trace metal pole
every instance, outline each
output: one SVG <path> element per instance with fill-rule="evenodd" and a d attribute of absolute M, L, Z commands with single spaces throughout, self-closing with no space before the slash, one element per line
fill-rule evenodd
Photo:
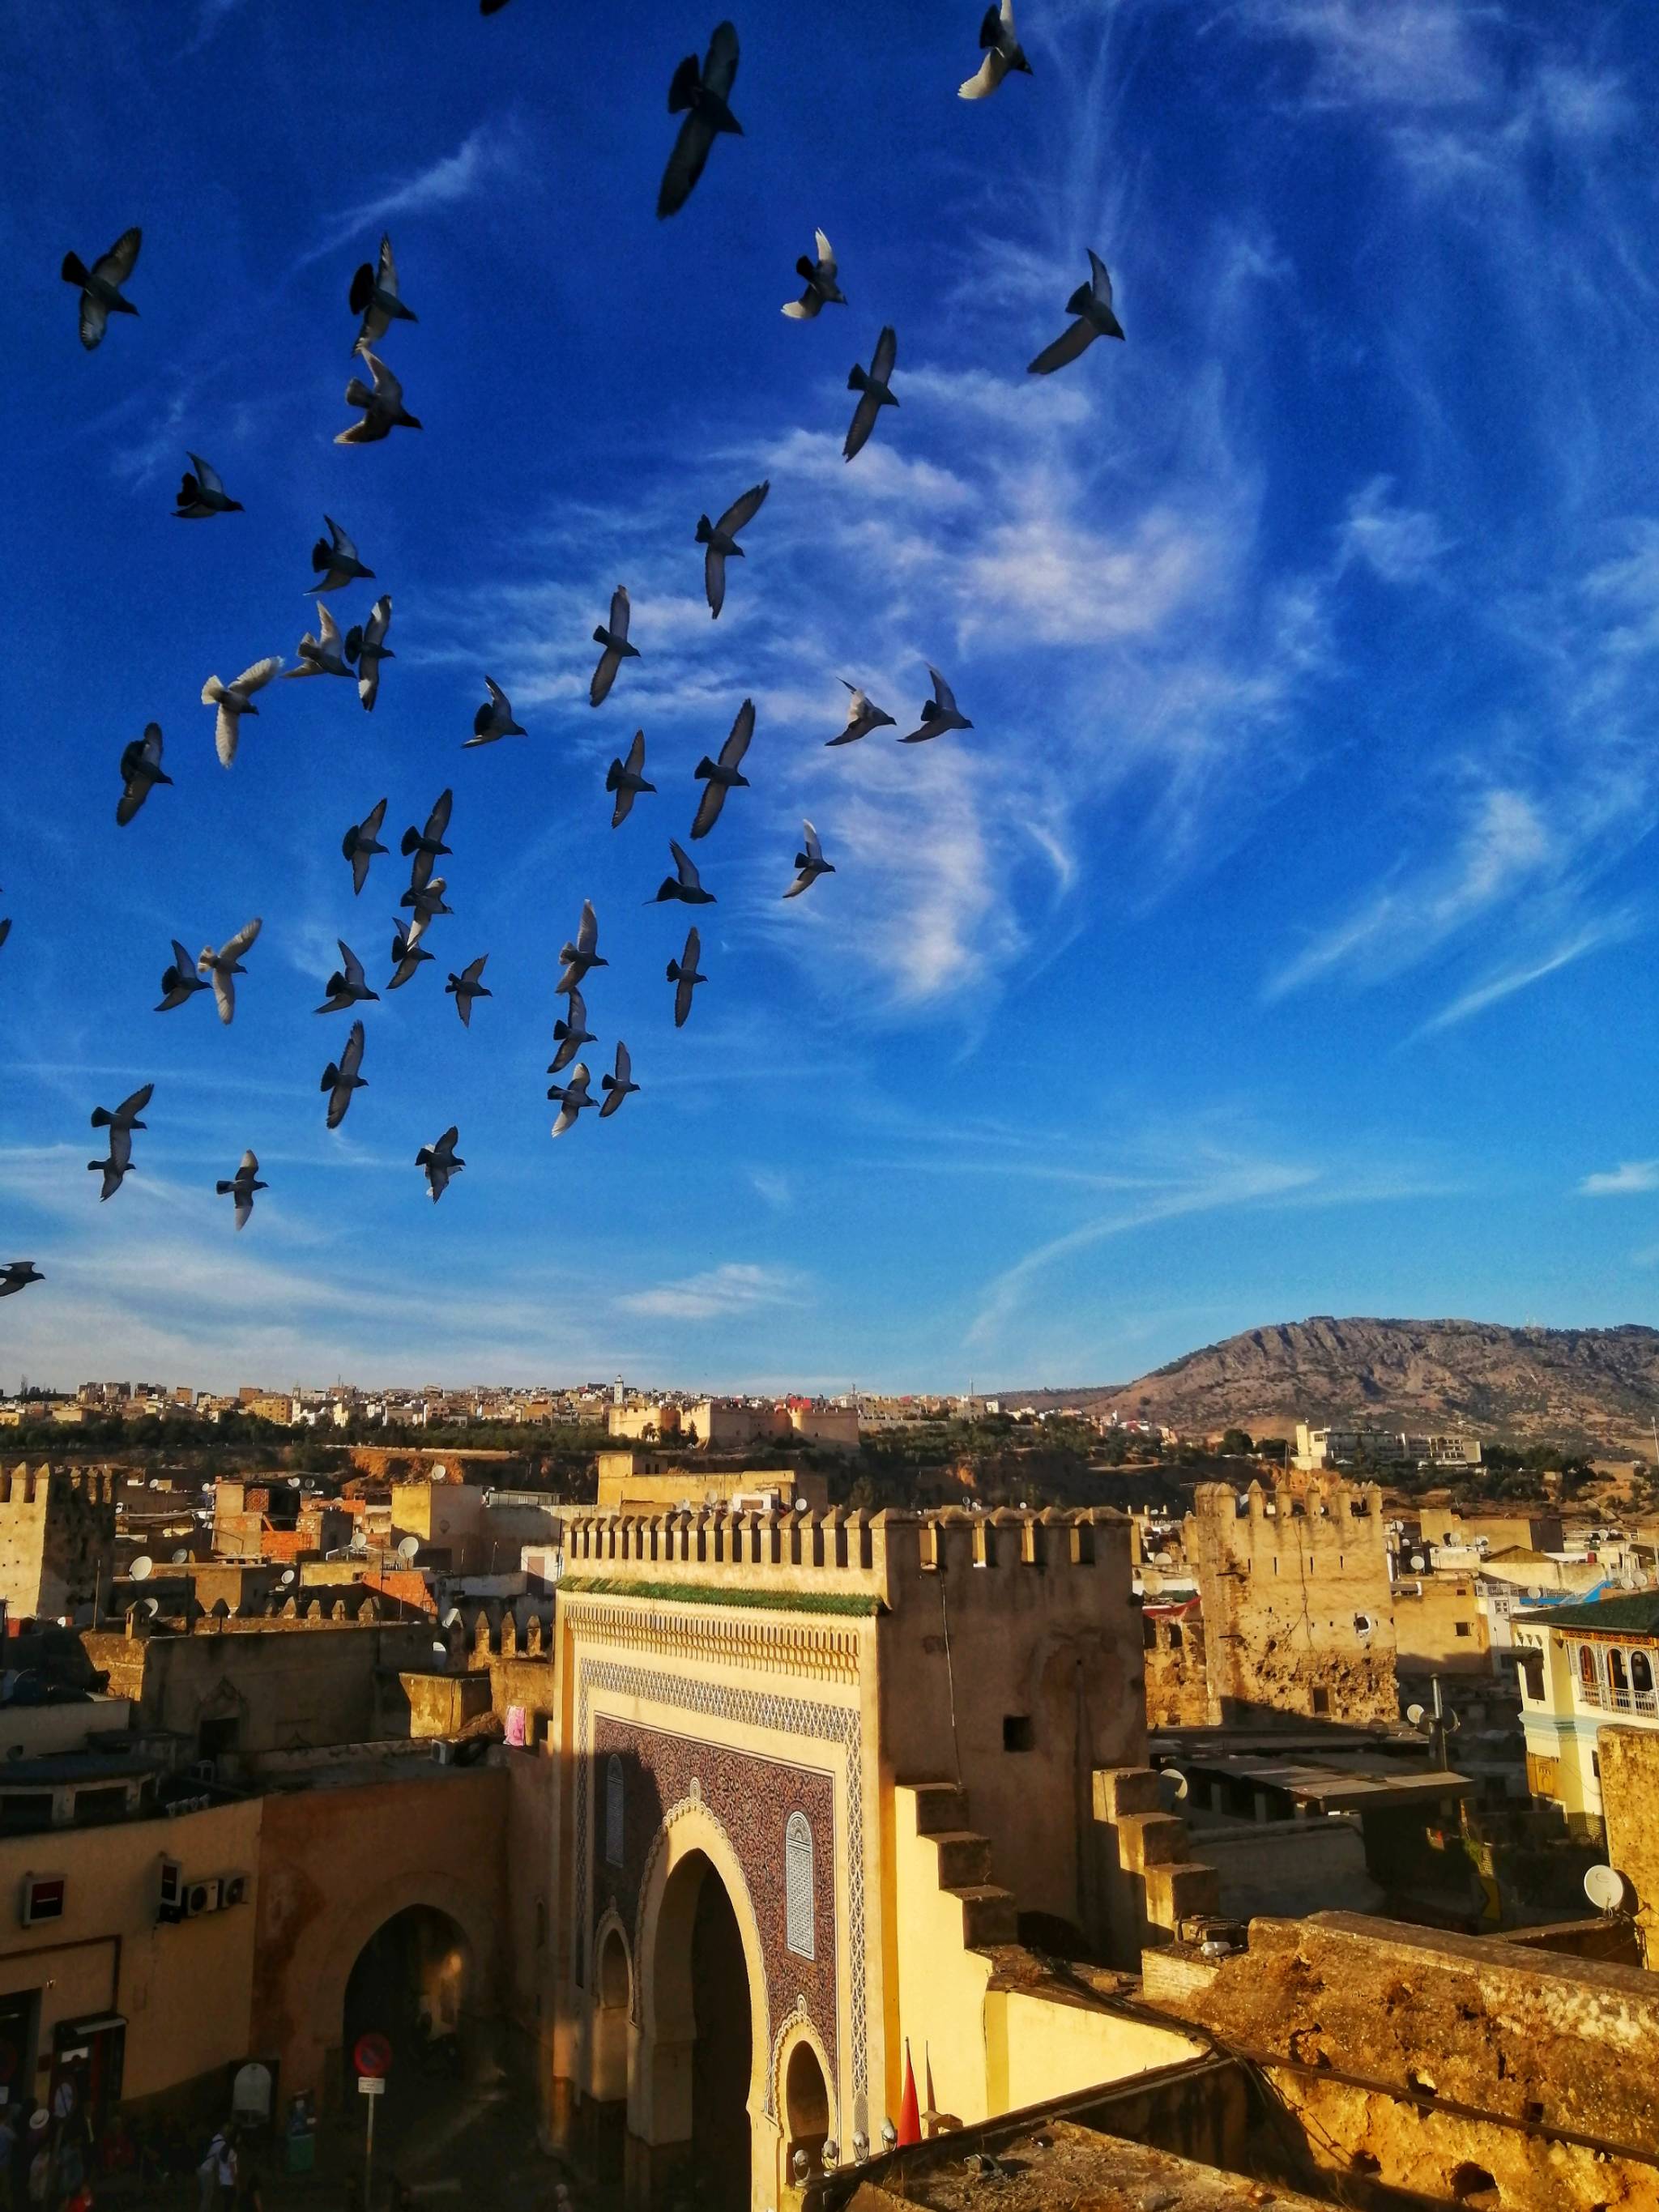
<path fill-rule="evenodd" d="M 364 2097 L 367 2108 L 364 2188 L 364 2212 L 368 2212 L 372 2203 L 372 2179 L 375 2108 L 379 2099 L 372 2094 Z"/>

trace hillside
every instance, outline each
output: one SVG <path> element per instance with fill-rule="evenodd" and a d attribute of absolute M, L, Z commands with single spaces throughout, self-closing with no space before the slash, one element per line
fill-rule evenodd
<path fill-rule="evenodd" d="M 1467 1426 L 1490 1438 L 1562 1441 L 1652 1452 L 1651 1419 L 1659 1409 L 1659 1330 L 1633 1325 L 1608 1329 L 1518 1328 L 1462 1320 L 1421 1321 L 1318 1316 L 1245 1332 L 1192 1352 L 1127 1386 L 1007 1395 L 1007 1402 L 1066 1402 L 1163 1422 L 1189 1434 L 1232 1426 L 1286 1434 L 1298 1418 L 1317 1425 L 1356 1422 L 1426 1431 Z"/>

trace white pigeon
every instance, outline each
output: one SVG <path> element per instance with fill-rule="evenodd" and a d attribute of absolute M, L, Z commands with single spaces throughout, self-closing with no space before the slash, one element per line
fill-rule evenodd
<path fill-rule="evenodd" d="M 635 796 L 644 793 L 654 793 L 656 787 L 643 776 L 645 742 L 642 730 L 636 731 L 625 761 L 614 757 L 607 771 L 605 788 L 616 795 L 611 826 L 617 828 L 630 812 Z"/>
<path fill-rule="evenodd" d="M 848 389 L 860 394 L 844 442 L 843 459 L 849 462 L 868 441 L 883 406 L 900 404 L 890 390 L 890 380 L 896 360 L 896 335 L 892 326 L 884 326 L 879 333 L 869 372 L 856 363 L 848 377 Z"/>
<path fill-rule="evenodd" d="M 510 700 L 493 680 L 487 676 L 484 680 L 489 699 L 475 712 L 472 736 L 464 741 L 463 750 L 494 742 L 507 736 L 529 734 L 514 719 Z"/>
<path fill-rule="evenodd" d="M 297 647 L 299 665 L 284 672 L 284 681 L 326 675 L 351 679 L 355 674 L 345 655 L 343 639 L 331 610 L 319 601 L 316 610 L 319 634 L 304 633 Z"/>
<path fill-rule="evenodd" d="M 245 1227 L 253 1211 L 253 1193 L 267 1188 L 269 1185 L 258 1179 L 258 1161 L 253 1152 L 250 1149 L 244 1152 L 234 1178 L 216 1181 L 216 1190 L 218 1194 L 232 1194 L 234 1200 L 234 1227 L 239 1232 Z"/>
<path fill-rule="evenodd" d="M 669 842 L 676 869 L 675 876 L 664 878 L 652 902 L 678 902 L 690 904 L 715 903 L 714 895 L 703 889 L 696 866 L 678 842 L 671 838 Z"/>
<path fill-rule="evenodd" d="M 689 929 L 683 951 L 678 960 L 671 959 L 667 964 L 667 979 L 676 984 L 674 1018 L 676 1028 L 683 1027 L 691 1010 L 694 988 L 707 979 L 697 969 L 701 944 L 699 930 L 694 926 Z"/>
<path fill-rule="evenodd" d="M 1115 313 L 1110 278 L 1104 264 L 1090 248 L 1091 281 L 1077 288 L 1067 301 L 1066 312 L 1078 319 L 1027 366 L 1029 374 L 1047 374 L 1078 358 L 1099 336 L 1123 340 L 1126 336 Z"/>
<path fill-rule="evenodd" d="M 452 1125 L 433 1146 L 422 1147 L 416 1156 L 416 1164 L 424 1169 L 430 1196 L 434 1203 L 441 1198 L 453 1176 L 465 1167 L 465 1164 L 454 1151 L 459 1139 L 458 1127 Z"/>
<path fill-rule="evenodd" d="M 365 349 L 362 356 L 372 376 L 372 389 L 364 386 L 360 379 L 353 377 L 346 386 L 345 404 L 362 410 L 362 419 L 339 433 L 333 442 L 340 444 L 359 444 L 386 440 L 394 426 L 421 429 L 423 424 L 404 408 L 402 385 L 391 370 L 371 352 Z"/>
<path fill-rule="evenodd" d="M 325 524 L 330 534 L 328 539 L 318 538 L 312 551 L 312 566 L 322 580 L 306 587 L 307 596 L 318 596 L 337 591 L 355 580 L 373 580 L 375 573 L 362 562 L 356 544 L 333 519 L 325 514 Z"/>
<path fill-rule="evenodd" d="M 331 974 L 326 982 L 325 1004 L 314 1010 L 319 1014 L 346 1011 L 357 1003 L 379 1000 L 379 994 L 368 987 L 362 963 L 343 940 L 337 940 L 342 963 L 340 969 Z"/>
<path fill-rule="evenodd" d="M 629 642 L 630 603 L 626 587 L 618 585 L 612 595 L 608 623 L 596 627 L 592 639 L 604 648 L 590 684 L 590 705 L 597 708 L 609 694 L 623 658 L 639 657 L 639 649 Z"/>
<path fill-rule="evenodd" d="M 755 724 L 755 710 L 752 701 L 745 699 L 738 709 L 731 731 L 716 759 L 703 756 L 694 770 L 694 776 L 704 784 L 690 834 L 694 842 L 705 836 L 720 817 L 727 791 L 738 787 L 748 787 L 749 781 L 741 772 L 741 763 L 751 742 Z"/>
<path fill-rule="evenodd" d="M 564 966 L 555 989 L 562 996 L 578 988 L 592 968 L 608 965 L 608 960 L 597 954 L 598 932 L 597 915 L 590 899 L 584 902 L 574 942 L 568 941 L 561 949 L 559 957 Z"/>
<path fill-rule="evenodd" d="M 493 995 L 479 981 L 489 955 L 476 957 L 459 974 L 450 974 L 446 985 L 446 991 L 455 997 L 458 1012 L 463 1026 L 469 1027 L 472 1004 L 476 999 Z"/>
<path fill-rule="evenodd" d="M 186 453 L 192 468 L 183 475 L 173 519 L 209 519 L 219 514 L 244 511 L 242 503 L 228 497 L 218 472 L 198 454 Z"/>
<path fill-rule="evenodd" d="M 125 826 L 133 820 L 155 785 L 171 785 L 173 780 L 161 770 L 163 737 L 159 724 L 148 723 L 141 738 L 132 740 L 125 747 L 119 762 L 124 789 L 116 808 L 117 824 Z"/>
<path fill-rule="evenodd" d="M 567 1016 L 555 1023 L 554 1030 L 557 1048 L 554 1060 L 549 1064 L 547 1071 L 550 1074 L 558 1073 L 574 1060 L 583 1044 L 597 1041 L 596 1034 L 587 1029 L 584 996 L 579 988 L 573 986 L 567 994 Z"/>
<path fill-rule="evenodd" d="M 255 917 L 216 951 L 211 946 L 204 947 L 197 963 L 198 972 L 210 981 L 222 1024 L 230 1024 L 234 1018 L 235 1001 L 234 975 L 246 972 L 240 964 L 242 956 L 257 939 L 262 926 L 261 918 Z"/>
<path fill-rule="evenodd" d="M 792 319 L 814 319 L 826 303 L 847 304 L 837 281 L 837 264 L 833 248 L 823 229 L 815 230 L 816 261 L 802 254 L 795 266 L 806 288 L 800 300 L 785 302 L 781 313 Z"/>
<path fill-rule="evenodd" d="M 601 1089 L 605 1095 L 599 1110 L 599 1118 L 609 1118 L 617 1111 L 626 1096 L 639 1091 L 641 1087 L 631 1079 L 631 1059 L 625 1043 L 618 1041 L 615 1049 L 615 1072 L 601 1076 Z"/>
<path fill-rule="evenodd" d="M 741 494 L 713 525 L 706 514 L 700 516 L 695 541 L 705 546 L 705 591 L 712 618 L 717 618 L 723 606 L 726 589 L 726 563 L 728 557 L 744 557 L 744 549 L 737 542 L 737 533 L 751 521 L 769 492 L 769 479 Z"/>
<path fill-rule="evenodd" d="M 909 744 L 937 738 L 952 729 L 967 730 L 975 727 L 972 722 L 960 714 L 951 690 L 939 672 L 929 665 L 929 672 L 933 685 L 933 695 L 922 708 L 921 726 L 898 741 Z"/>
<path fill-rule="evenodd" d="M 797 854 L 794 864 L 799 872 L 795 879 L 782 896 L 786 899 L 796 896 L 805 891 L 820 876 L 835 872 L 834 866 L 824 859 L 817 835 L 810 819 L 804 822 L 805 850 Z"/>
<path fill-rule="evenodd" d="M 324 1072 L 319 1088 L 330 1097 L 325 1125 L 331 1130 L 340 1127 L 356 1090 L 368 1085 L 359 1073 L 364 1047 L 364 1029 L 361 1019 L 353 1024 L 337 1064 L 331 1060 Z"/>
<path fill-rule="evenodd" d="M 1012 0 L 1000 0 L 1000 9 L 994 0 L 981 21 L 979 43 L 985 54 L 978 72 L 959 86 L 959 97 L 967 100 L 981 100 L 994 94 L 1011 70 L 1031 75 L 1030 65 L 1017 38 Z"/>
<path fill-rule="evenodd" d="M 367 880 L 373 856 L 385 854 L 387 848 L 378 841 L 386 810 L 387 801 L 383 798 L 360 823 L 350 826 L 342 840 L 342 853 L 352 867 L 355 895 L 360 895 Z"/>
<path fill-rule="evenodd" d="M 377 266 L 365 262 L 355 273 L 348 296 L 351 311 L 361 315 L 362 322 L 353 350 L 366 355 L 386 334 L 393 320 L 418 320 L 401 300 L 395 260 L 389 235 L 382 234 Z"/>
<path fill-rule="evenodd" d="M 841 679 L 850 695 L 847 721 L 840 734 L 826 741 L 828 746 L 840 746 L 859 740 L 879 726 L 896 726 L 894 718 L 873 704 L 863 690 L 846 679 Z"/>
<path fill-rule="evenodd" d="M 560 1101 L 561 1110 L 551 1128 L 551 1134 L 556 1139 L 575 1125 L 581 1110 L 595 1106 L 596 1103 L 589 1094 L 590 1073 L 585 1062 L 578 1061 L 572 1071 L 569 1082 L 564 1085 L 554 1085 L 549 1088 L 548 1097 Z"/>
<path fill-rule="evenodd" d="M 392 605 L 390 594 L 383 594 L 375 602 L 364 625 L 355 625 L 347 634 L 344 648 L 346 659 L 356 662 L 360 700 L 366 711 L 372 711 L 377 699 L 381 661 L 396 656 L 385 643 L 392 616 Z"/>
<path fill-rule="evenodd" d="M 259 710 L 252 704 L 252 695 L 265 686 L 283 666 L 283 659 L 276 655 L 254 663 L 227 686 L 215 675 L 210 678 L 201 691 L 202 703 L 216 706 L 216 744 L 219 763 L 228 769 L 236 756 L 240 718 L 245 714 L 258 715 Z"/>
<path fill-rule="evenodd" d="M 79 336 L 85 349 L 94 349 L 103 339 L 109 313 L 115 311 L 137 316 L 138 310 L 121 295 L 120 287 L 130 276 L 138 258 L 142 240 L 142 230 L 136 226 L 123 233 L 112 246 L 88 269 L 73 252 L 65 255 L 59 270 L 64 280 L 80 288 Z"/>

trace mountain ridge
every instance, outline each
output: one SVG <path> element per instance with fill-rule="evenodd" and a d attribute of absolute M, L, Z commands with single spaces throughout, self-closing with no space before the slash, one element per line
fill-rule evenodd
<path fill-rule="evenodd" d="M 1089 1411 L 1157 1421 L 1186 1433 L 1237 1427 L 1285 1434 L 1300 1419 L 1315 1425 L 1360 1424 L 1413 1431 L 1471 1430 L 1492 1440 L 1547 1441 L 1653 1451 L 1652 1422 L 1659 1413 L 1659 1330 L 1633 1322 L 1610 1328 L 1552 1329 L 1462 1320 L 1314 1316 L 1299 1322 L 1273 1322 L 1195 1349 L 1128 1383 L 1002 1395 L 1005 1401 L 1079 1404 Z"/>

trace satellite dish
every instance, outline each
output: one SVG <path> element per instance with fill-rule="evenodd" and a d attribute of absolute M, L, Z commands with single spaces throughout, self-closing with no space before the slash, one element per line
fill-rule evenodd
<path fill-rule="evenodd" d="M 809 1503 L 805 1498 L 798 1498 L 795 1502 L 795 1510 L 799 1513 L 804 1513 L 809 1510 Z"/>
<path fill-rule="evenodd" d="M 191 1554 L 187 1548 L 180 1548 L 173 1553 L 171 1557 L 171 1564 L 175 1566 L 185 1565 L 190 1562 Z"/>
<path fill-rule="evenodd" d="M 460 1622 L 462 1617 L 458 1607 L 453 1607 L 443 1616 L 442 1625 L 446 1627 L 452 1627 Z"/>
<path fill-rule="evenodd" d="M 1406 1717 L 1409 1723 L 1414 1727 L 1419 1727 L 1425 1716 L 1425 1709 L 1419 1704 L 1413 1704 L 1407 1707 Z"/>
<path fill-rule="evenodd" d="M 1159 1770 L 1158 1782 L 1160 1794 L 1170 1807 L 1181 1804 L 1188 1798 L 1190 1785 L 1185 1774 L 1171 1765 Z"/>
<path fill-rule="evenodd" d="M 288 1477 L 289 1486 L 297 1489 L 301 1487 L 301 1478 L 297 1474 L 293 1474 Z"/>
<path fill-rule="evenodd" d="M 449 1656 L 448 1648 L 446 1643 L 441 1640 L 434 1639 L 432 1645 L 433 1653 L 441 1659 L 447 1661 Z"/>
<path fill-rule="evenodd" d="M 160 1611 L 160 1601 L 155 1597 L 149 1597 L 143 1601 L 143 1609 L 146 1617 L 153 1619 L 158 1615 Z"/>
<path fill-rule="evenodd" d="M 1373 1632 L 1376 1624 L 1371 1616 L 1363 1612 L 1358 1612 L 1353 1618 L 1353 1624 L 1356 1633 L 1362 1638 L 1368 1637 Z"/>
<path fill-rule="evenodd" d="M 142 1582 L 149 1578 L 153 1571 L 154 1563 L 149 1554 L 140 1554 L 133 1559 L 130 1565 L 129 1572 L 131 1579 L 136 1582 Z"/>
<path fill-rule="evenodd" d="M 1414 1553 L 1410 1555 L 1408 1565 L 1413 1572 L 1420 1573 L 1425 1571 L 1426 1565 L 1425 1558 L 1421 1553 Z"/>
<path fill-rule="evenodd" d="M 285 1587 L 290 1585 L 295 1581 L 296 1576 L 295 1571 L 292 1566 L 283 1570 L 279 1577 L 279 1584 Z"/>
<path fill-rule="evenodd" d="M 396 1547 L 398 1556 L 407 1565 L 414 1561 L 420 1548 L 420 1540 L 417 1535 L 410 1534 L 400 1540 Z"/>
<path fill-rule="evenodd" d="M 1599 1911 L 1608 1914 L 1629 1911 L 1632 1897 L 1631 1886 L 1625 1876 L 1609 1864 L 1598 1863 L 1589 1868 L 1583 1877 L 1583 1890 L 1589 1900 Z"/>

